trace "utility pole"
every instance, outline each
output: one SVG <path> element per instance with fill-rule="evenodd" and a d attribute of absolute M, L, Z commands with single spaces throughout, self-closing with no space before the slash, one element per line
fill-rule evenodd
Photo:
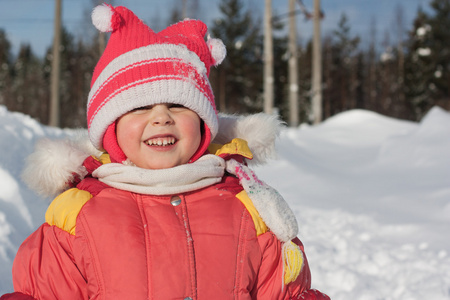
<path fill-rule="evenodd" d="M 321 33 L 320 24 L 322 16 L 320 8 L 320 0 L 314 0 L 313 24 L 313 58 L 312 81 L 312 88 L 311 92 L 312 98 L 312 105 L 313 123 L 316 124 L 320 123 L 322 120 L 322 84 L 321 86 L 322 78 L 322 70 L 321 47 Z"/>
<path fill-rule="evenodd" d="M 289 21 L 288 50 L 289 54 L 288 67 L 289 89 L 289 124 L 292 128 L 298 126 L 299 121 L 298 110 L 298 93 L 299 89 L 298 80 L 298 66 L 297 43 L 297 32 L 296 27 L 295 6 L 296 0 L 289 0 Z"/>
<path fill-rule="evenodd" d="M 187 18 L 187 2 L 186 0 L 182 0 L 182 18 L 183 20 Z"/>
<path fill-rule="evenodd" d="M 98 35 L 98 44 L 99 58 L 102 55 L 106 47 L 106 36 L 105 32 L 99 32 Z"/>
<path fill-rule="evenodd" d="M 105 32 L 102 32 L 98 31 L 98 53 L 99 57 L 102 55 L 106 47 L 107 41 L 107 36 Z M 94 7 L 98 5 L 100 5 L 105 2 L 102 0 L 91 0 L 92 4 L 92 7 Z M 110 5 L 114 5 L 114 1 L 112 0 L 110 0 L 109 3 Z"/>
<path fill-rule="evenodd" d="M 60 62 L 61 28 L 61 0 L 55 0 L 55 11 L 54 32 L 54 36 L 52 54 L 51 84 L 51 99 L 50 108 L 49 125 L 56 127 L 60 125 L 59 85 L 60 81 Z"/>
<path fill-rule="evenodd" d="M 274 98 L 274 77 L 273 54 L 273 46 L 272 23 L 272 0 L 265 0 L 265 6 L 264 29 L 264 93 L 264 112 L 268 114 L 273 114 Z"/>

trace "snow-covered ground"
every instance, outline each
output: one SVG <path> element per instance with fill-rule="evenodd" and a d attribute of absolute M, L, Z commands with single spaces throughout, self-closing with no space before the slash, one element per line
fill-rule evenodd
<path fill-rule="evenodd" d="M 388 118 L 368 111 L 354 110 L 342 113 L 317 126 L 284 129 L 277 145 L 279 157 L 268 165 L 257 168 L 258 175 L 281 192 L 294 209 L 300 223 L 300 237 L 304 244 L 312 270 L 313 286 L 330 295 L 333 300 L 450 299 L 450 113 L 436 107 L 431 110 L 419 124 Z M 43 137 L 60 138 L 72 132 L 43 126 L 27 116 L 9 112 L 0 105 L 0 294 L 12 291 L 11 268 L 15 253 L 23 240 L 43 221 L 48 199 L 40 199 L 19 180 L 25 157 L 31 153 L 36 140 Z"/>

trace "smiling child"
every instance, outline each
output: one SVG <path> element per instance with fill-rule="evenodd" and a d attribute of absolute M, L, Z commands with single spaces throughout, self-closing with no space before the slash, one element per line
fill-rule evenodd
<path fill-rule="evenodd" d="M 280 123 L 277 118 L 261 114 L 247 117 L 218 115 L 208 77 L 210 67 L 219 65 L 225 57 L 225 48 L 220 40 L 205 38 L 208 29 L 202 21 L 184 20 L 156 34 L 127 8 L 104 5 L 93 9 L 93 24 L 100 30 L 111 34 L 108 44 L 94 71 L 87 109 L 88 141 L 44 141 L 37 145 L 36 152 L 30 156 L 24 178 L 30 186 L 47 196 L 57 194 L 46 212 L 44 224 L 25 240 L 17 253 L 13 268 L 14 293 L 4 295 L 0 299 L 62 299 L 66 300 L 95 299 L 206 299 L 285 299 L 326 300 L 330 298 L 311 288 L 310 271 L 302 243 L 297 237 L 298 230 L 295 216 L 279 193 L 260 180 L 248 166 L 253 161 L 264 162 L 273 149 L 273 145 Z"/>

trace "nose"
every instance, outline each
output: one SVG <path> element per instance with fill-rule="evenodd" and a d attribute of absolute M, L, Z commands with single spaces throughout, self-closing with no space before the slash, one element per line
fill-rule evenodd
<path fill-rule="evenodd" d="M 169 125 L 173 124 L 174 121 L 167 106 L 163 104 L 158 104 L 153 106 L 151 112 L 151 123 L 154 125 Z"/>

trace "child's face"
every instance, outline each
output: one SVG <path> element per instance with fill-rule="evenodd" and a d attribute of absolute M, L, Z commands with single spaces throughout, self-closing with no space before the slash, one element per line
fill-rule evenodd
<path fill-rule="evenodd" d="M 116 127 L 116 133 L 119 146 L 127 157 L 138 167 L 149 169 L 158 169 L 169 168 L 187 163 L 199 147 L 201 140 L 200 118 L 195 112 L 182 106 L 170 104 L 158 104 L 152 106 L 136 109 L 122 116 L 118 121 Z"/>

